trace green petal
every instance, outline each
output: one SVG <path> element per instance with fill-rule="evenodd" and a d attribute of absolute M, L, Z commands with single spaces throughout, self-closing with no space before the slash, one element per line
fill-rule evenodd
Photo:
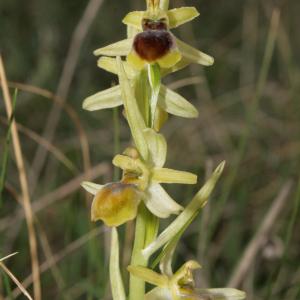
<path fill-rule="evenodd" d="M 189 118 L 194 118 L 198 117 L 198 112 L 196 108 L 189 102 L 183 97 L 180 95 L 162 85 L 160 89 L 159 100 L 159 106 L 166 111 L 171 114 L 182 117 Z"/>
<path fill-rule="evenodd" d="M 160 288 L 158 287 L 153 289 L 145 295 L 145 300 L 173 300 L 172 297 L 170 290 L 166 288 Z"/>
<path fill-rule="evenodd" d="M 182 59 L 173 66 L 170 68 L 166 69 L 162 69 L 162 76 L 166 76 L 166 75 L 171 73 L 176 72 L 186 67 L 191 64 L 191 61 L 184 57 L 182 57 Z"/>
<path fill-rule="evenodd" d="M 200 211 L 203 206 L 207 203 L 208 199 L 214 188 L 225 166 L 225 162 L 222 162 L 215 170 L 211 176 L 200 190 L 180 215 L 162 232 L 154 242 L 149 245 L 142 251 L 145 258 L 149 258 L 154 252 L 167 243 L 179 232 L 184 228 L 185 228 L 186 224 L 191 222 L 197 215 Z"/>
<path fill-rule="evenodd" d="M 126 39 L 109 45 L 98 49 L 93 52 L 96 56 L 102 55 L 107 56 L 127 56 L 129 53 L 131 49 L 133 41 L 133 39 Z"/>
<path fill-rule="evenodd" d="M 117 229 L 116 228 L 112 228 L 111 246 L 110 265 L 110 279 L 112 295 L 114 300 L 126 300 L 126 297 L 123 283 L 120 270 L 119 261 L 119 245 Z"/>
<path fill-rule="evenodd" d="M 189 172 L 181 171 L 165 168 L 154 168 L 153 170 L 152 179 L 154 182 L 163 183 L 168 183 L 189 184 L 195 184 L 197 181 L 197 175 L 194 174 Z"/>
<path fill-rule="evenodd" d="M 97 184 L 92 182 L 85 181 L 81 183 L 81 186 L 88 192 L 94 195 L 95 195 L 102 189 L 104 185 Z"/>
<path fill-rule="evenodd" d="M 145 137 L 147 142 L 150 155 L 151 162 L 154 166 L 161 167 L 163 166 L 166 160 L 167 150 L 167 144 L 165 139 L 163 135 L 156 133 L 153 129 L 147 128 L 144 132 Z"/>
<path fill-rule="evenodd" d="M 98 67 L 99 67 L 111 73 L 118 75 L 117 63 L 115 58 L 107 57 L 104 56 L 104 57 L 99 58 L 98 62 L 97 63 Z M 125 61 L 122 61 L 123 66 L 125 70 L 126 75 L 131 79 L 135 77 L 138 73 L 135 69 L 132 68 L 130 64 Z"/>
<path fill-rule="evenodd" d="M 148 148 L 147 143 L 144 136 L 143 131 L 146 128 L 145 123 L 142 117 L 138 107 L 137 102 L 135 98 L 134 93 L 131 87 L 123 66 L 121 62 L 121 58 L 117 56 L 118 74 L 122 92 L 122 96 L 126 113 L 127 118 L 135 144 L 139 152 L 144 160 L 147 160 L 148 156 Z"/>
<path fill-rule="evenodd" d="M 150 211 L 155 215 L 160 218 L 167 218 L 172 214 L 178 214 L 183 208 L 172 199 L 168 194 L 161 186 L 160 184 L 150 184 L 147 191 L 146 196 L 144 200 L 145 204 Z"/>
<path fill-rule="evenodd" d="M 135 11 L 128 13 L 122 21 L 125 24 L 129 26 L 131 26 L 137 29 L 141 30 L 142 28 L 142 20 L 145 13 L 144 11 Z"/>
<path fill-rule="evenodd" d="M 84 110 L 92 111 L 110 108 L 116 107 L 122 105 L 121 90 L 120 85 L 113 87 L 97 93 L 85 99 L 82 106 Z"/>
<path fill-rule="evenodd" d="M 182 56 L 186 59 L 190 60 L 193 63 L 202 64 L 200 65 L 208 66 L 212 65 L 214 63 L 214 59 L 210 56 L 185 43 L 178 39 L 176 39 L 177 46 L 182 54 Z"/>
<path fill-rule="evenodd" d="M 123 155 L 119 155 L 119 154 L 114 157 L 112 162 L 114 166 L 118 167 L 125 171 L 125 170 L 130 171 L 128 170 L 135 172 L 139 172 L 141 171 L 138 165 L 135 160 L 130 157 Z"/>
<path fill-rule="evenodd" d="M 167 11 L 167 13 L 169 20 L 169 28 L 174 28 L 179 26 L 183 24 L 192 20 L 198 16 L 199 16 L 199 13 L 195 7 L 180 7 L 182 8 L 177 8 Z"/>
<path fill-rule="evenodd" d="M 217 300 L 241 300 L 246 298 L 246 293 L 242 291 L 236 289 L 230 288 L 215 288 L 211 289 L 198 289 L 197 291 L 197 295 L 200 296 L 200 300 L 201 299 L 201 295 L 204 296 L 211 297 L 208 299 Z"/>
<path fill-rule="evenodd" d="M 143 280 L 144 281 L 156 286 L 161 287 L 167 287 L 168 285 L 168 277 L 164 275 L 158 273 L 152 270 L 145 267 L 137 266 L 131 266 L 131 265 L 127 267 L 128 271 L 133 275 Z"/>

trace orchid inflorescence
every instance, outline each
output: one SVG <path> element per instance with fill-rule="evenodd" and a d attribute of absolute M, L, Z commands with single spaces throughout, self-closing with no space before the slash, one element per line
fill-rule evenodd
<path fill-rule="evenodd" d="M 231 299 L 245 299 L 245 293 L 234 289 L 225 288 L 215 289 L 197 289 L 191 272 L 201 266 L 195 261 L 187 261 L 177 272 L 173 273 L 171 266 L 173 253 L 180 238 L 184 231 L 205 205 L 224 168 L 224 161 L 219 165 L 208 180 L 185 208 L 170 197 L 160 184 L 197 184 L 197 176 L 189 172 L 176 170 L 164 167 L 167 155 L 167 142 L 160 130 L 167 120 L 169 114 L 186 118 L 194 118 L 198 116 L 198 110 L 187 100 L 161 83 L 163 77 L 194 63 L 206 66 L 212 65 L 214 61 L 212 57 L 192 47 L 175 37 L 170 30 L 192 20 L 200 14 L 195 7 L 183 7 L 168 10 L 168 0 L 146 0 L 147 9 L 143 11 L 134 11 L 127 14 L 122 22 L 127 26 L 127 39 L 112 44 L 96 50 L 94 54 L 99 56 L 98 67 L 117 75 L 119 79 L 119 85 L 97 93 L 85 99 L 83 103 L 83 108 L 90 111 L 117 107 L 123 105 L 126 118 L 132 135 L 133 145 L 114 157 L 112 163 L 122 170 L 122 178 L 118 181 L 102 185 L 90 182 L 83 182 L 82 186 L 94 196 L 91 209 L 91 221 L 101 220 L 108 226 L 113 227 L 112 232 L 110 272 L 113 300 L 133 300 L 192 299 L 196 300 Z M 129 296 L 126 295 L 119 266 L 119 247 L 117 227 L 136 218 L 136 231 L 131 263 L 128 267 L 130 274 Z M 158 234 L 159 220 L 174 214 L 178 215 L 164 231 Z M 148 265 L 151 256 L 162 248 L 151 269 Z M 145 294 L 145 282 L 157 286 Z M 154 266 L 159 262 L 161 273 L 154 272 Z"/>

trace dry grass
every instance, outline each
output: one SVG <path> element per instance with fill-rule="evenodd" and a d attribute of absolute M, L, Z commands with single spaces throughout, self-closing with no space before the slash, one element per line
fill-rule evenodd
<path fill-rule="evenodd" d="M 217 60 L 214 66 L 206 69 L 195 66 L 166 78 L 164 82 L 183 95 L 199 108 L 200 117 L 196 120 L 184 120 L 172 117 L 164 130 L 169 146 L 168 166 L 197 172 L 201 181 L 220 160 L 227 159 L 227 168 L 218 188 L 200 219 L 195 221 L 180 244 L 176 265 L 185 259 L 198 257 L 203 266 L 200 285 L 222 286 L 227 285 L 241 287 L 247 291 L 249 300 L 298 300 L 300 296 L 299 245 L 299 193 L 300 145 L 299 97 L 300 85 L 299 58 L 299 37 L 297 33 L 299 4 L 294 1 L 218 1 L 190 1 L 174 0 L 171 6 L 194 5 L 200 8 L 200 19 L 181 28 L 176 35 L 214 56 Z M 130 9 L 142 9 L 142 1 L 132 0 L 129 9 L 128 2 L 92 0 L 88 3 L 66 1 L 64 7 L 57 1 L 32 3 L 32 8 L 13 0 L 9 4 L 2 2 L 4 15 L 0 19 L 3 32 L 10 32 L 0 37 L 4 60 L 10 82 L 5 80 L 3 67 L 0 76 L 4 96 L 0 98 L 0 156 L 2 152 L 11 113 L 10 96 L 16 87 L 19 91 L 12 131 L 14 155 L 10 154 L 0 213 L 0 255 L 17 251 L 18 255 L 1 265 L 8 277 L 1 272 L 0 299 L 21 299 L 32 294 L 34 299 L 101 299 L 108 298 L 106 247 L 108 234 L 100 223 L 94 229 L 89 220 L 89 197 L 80 190 L 80 181 L 91 180 L 101 183 L 112 181 L 113 173 L 110 161 L 115 150 L 113 113 L 106 111 L 87 114 L 80 109 L 83 98 L 111 85 L 117 79 L 95 68 L 96 60 L 91 54 L 93 49 L 125 37 L 125 30 L 120 19 Z M 170 189 L 171 194 L 183 204 L 190 199 L 197 187 Z M 114 113 L 120 117 L 120 134 L 118 141 L 122 149 L 128 145 L 129 134 L 121 113 Z M 125 265 L 132 238 L 130 225 L 122 235 Z M 6 116 L 2 108 L 2 98 L 8 109 Z M 8 279 L 12 274 L 17 288 Z M 18 17 L 28 27 L 19 26 Z M 40 289 L 39 278 L 42 284 L 42 297 Z M 28 228 L 22 225 L 25 219 Z"/>

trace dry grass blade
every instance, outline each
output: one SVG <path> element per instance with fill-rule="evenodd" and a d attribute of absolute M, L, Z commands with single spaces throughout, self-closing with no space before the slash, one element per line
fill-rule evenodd
<path fill-rule="evenodd" d="M 80 185 L 82 181 L 87 180 L 92 180 L 99 176 L 100 176 L 109 172 L 109 165 L 106 163 L 100 163 L 91 169 L 77 177 L 62 185 L 53 191 L 45 195 L 38 199 L 33 203 L 32 208 L 33 212 L 36 213 L 40 211 L 50 205 L 64 198 L 81 187 Z M 22 221 L 24 217 L 24 213 L 22 209 L 19 209 L 14 215 L 1 220 L 0 221 L 0 232 L 12 226 L 17 222 Z"/>
<path fill-rule="evenodd" d="M 34 296 L 35 300 L 41 300 L 41 288 L 39 267 L 36 236 L 34 226 L 34 219 L 31 205 L 30 196 L 27 177 L 25 168 L 21 146 L 15 120 L 13 120 L 11 126 L 12 142 L 14 150 L 16 162 L 18 170 L 22 194 L 22 201 L 24 209 L 26 221 L 29 237 L 29 242 L 31 258 L 32 268 L 32 272 L 34 280 Z M 12 104 L 7 83 L 5 71 L 2 59 L 2 56 L 0 56 L 0 67 L 1 87 L 2 87 L 5 105 L 8 119 L 9 119 L 12 113 Z"/>
<path fill-rule="evenodd" d="M 75 172 L 77 168 L 75 166 L 71 160 L 65 156 L 63 152 L 45 139 L 33 131 L 19 123 L 16 122 L 17 128 L 19 132 L 21 132 L 27 136 L 38 144 L 42 145 L 46 150 L 53 154 L 53 156 L 69 169 L 70 171 Z M 5 118 L 0 117 L 0 122 L 7 124 L 7 120 L 3 119 Z"/>
<path fill-rule="evenodd" d="M 254 261 L 258 252 L 264 245 L 273 228 L 274 224 L 283 208 L 286 204 L 286 200 L 291 190 L 292 186 L 292 181 L 287 181 L 281 189 L 278 195 L 274 201 L 257 232 L 245 250 L 242 256 L 238 265 L 234 271 L 228 283 L 228 286 L 233 287 L 238 287 L 244 279 L 246 275 Z"/>
<path fill-rule="evenodd" d="M 0 259 L 0 262 L 2 262 L 7 259 L 17 254 L 18 254 L 18 252 L 14 252 L 14 253 L 8 255 Z"/>
<path fill-rule="evenodd" d="M 42 274 L 43 273 L 45 272 L 55 264 L 56 264 L 70 254 L 78 249 L 88 242 L 88 241 L 109 229 L 106 227 L 102 226 L 100 227 L 95 228 L 86 234 L 82 236 L 78 239 L 69 244 L 68 246 L 56 254 L 50 259 L 52 260 L 47 260 L 41 264 L 40 269 Z M 33 278 L 30 274 L 22 283 L 23 287 L 28 287 L 33 282 Z M 20 290 L 13 290 L 13 295 L 15 298 L 20 294 Z M 5 299 L 8 300 L 10 299 Z"/>
<path fill-rule="evenodd" d="M 91 25 L 96 16 L 99 9 L 104 1 L 105 0 L 90 0 L 87 5 L 85 10 L 79 22 L 74 31 L 72 36 L 71 41 L 61 76 L 59 82 L 58 88 L 56 94 L 61 100 L 61 104 L 64 104 L 68 95 L 71 83 L 74 75 L 80 52 L 81 47 Z M 47 140 L 51 141 L 55 133 L 58 122 L 60 118 L 61 112 L 61 107 L 55 104 L 48 116 L 48 117 L 44 131 L 44 136 Z M 39 147 L 36 153 L 33 164 L 33 169 L 39 174 L 44 164 L 46 156 L 44 149 Z"/>
<path fill-rule="evenodd" d="M 58 105 L 62 107 L 68 115 L 76 127 L 78 133 L 81 150 L 83 159 L 84 169 L 86 172 L 90 167 L 90 162 L 89 145 L 87 135 L 81 123 L 78 115 L 75 110 L 71 106 L 66 103 L 63 103 L 62 99 L 51 92 L 51 91 L 34 86 L 26 84 L 15 82 L 8 82 L 9 86 L 26 92 L 41 96 L 47 99 L 54 101 Z M 49 140 L 48 141 L 50 144 Z"/>
<path fill-rule="evenodd" d="M 20 282 L 6 266 L 0 261 L 0 266 L 4 271 L 14 282 L 18 287 L 20 290 L 28 299 L 33 300 L 33 299 L 23 286 Z"/>

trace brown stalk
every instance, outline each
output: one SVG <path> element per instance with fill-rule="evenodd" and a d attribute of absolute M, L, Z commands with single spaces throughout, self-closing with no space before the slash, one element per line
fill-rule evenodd
<path fill-rule="evenodd" d="M 54 203 L 65 198 L 67 196 L 80 188 L 80 183 L 85 180 L 92 180 L 99 176 L 100 176 L 109 172 L 109 165 L 106 163 L 100 163 L 91 169 L 66 183 L 62 185 L 53 191 L 45 195 L 38 199 L 33 203 L 32 208 L 33 212 L 36 213 Z M 12 226 L 18 222 L 23 220 L 24 216 L 23 210 L 19 209 L 14 215 L 1 220 L 0 223 L 0 232 Z"/>
<path fill-rule="evenodd" d="M 49 114 L 44 131 L 43 136 L 51 142 L 54 136 L 56 129 L 58 123 L 60 118 L 61 112 L 61 107 L 66 101 L 79 57 L 81 47 L 90 27 L 96 16 L 99 9 L 104 1 L 105 0 L 90 0 L 87 5 L 85 10 L 82 16 L 73 33 L 65 62 L 61 76 L 59 82 L 56 94 L 60 99 L 60 106 L 55 104 Z M 41 147 L 39 147 L 36 152 L 33 163 L 33 167 L 38 177 L 43 167 L 46 157 L 47 152 Z"/>
<path fill-rule="evenodd" d="M 71 243 L 66 247 L 59 252 L 54 255 L 51 260 L 47 260 L 43 262 L 40 266 L 41 273 L 45 272 L 55 264 L 56 264 L 66 257 L 68 255 L 75 251 L 81 247 L 91 239 L 103 233 L 108 230 L 110 229 L 102 225 L 103 226 L 97 227 L 93 229 L 89 232 L 85 234 Z M 29 275 L 22 283 L 22 284 L 25 288 L 29 286 L 33 283 L 33 279 L 32 275 Z M 19 295 L 20 295 L 20 291 L 16 288 L 12 293 L 15 298 Z M 8 300 L 10 299 L 5 299 Z"/>
<path fill-rule="evenodd" d="M 40 275 L 38 258 L 37 241 L 34 226 L 34 219 L 31 205 L 30 196 L 27 177 L 24 163 L 22 151 L 17 128 L 15 120 L 13 120 L 11 126 L 12 143 L 13 145 L 15 155 L 16 163 L 18 169 L 20 185 L 21 185 L 22 198 L 22 202 L 24 210 L 25 216 L 29 237 L 29 241 L 31 260 L 32 272 L 33 278 L 34 300 L 41 300 L 41 292 Z M 1 54 L 0 57 L 0 74 L 2 91 L 8 119 L 12 117 L 12 104 L 7 83 L 5 71 Z"/>
<path fill-rule="evenodd" d="M 81 123 L 78 115 L 71 105 L 66 104 L 68 103 L 63 103 L 62 99 L 54 94 L 54 93 L 48 90 L 38 87 L 22 83 L 14 82 L 8 82 L 9 86 L 15 88 L 22 90 L 22 91 L 30 93 L 41 96 L 47 99 L 54 101 L 57 105 L 61 106 L 61 110 L 63 108 L 75 125 L 78 133 L 81 149 L 83 161 L 83 167 L 86 172 L 90 167 L 90 156 L 89 145 L 87 135 Z M 51 142 L 48 140 L 49 144 Z"/>
<path fill-rule="evenodd" d="M 286 204 L 286 200 L 290 193 L 292 186 L 292 181 L 290 180 L 284 184 L 275 200 L 274 200 L 272 205 L 255 235 L 246 248 L 227 285 L 227 286 L 234 287 L 239 287 L 246 275 L 249 270 L 253 264 L 258 253 L 265 244 L 272 231 L 274 224 L 278 218 L 283 209 Z"/>
<path fill-rule="evenodd" d="M 76 168 L 72 162 L 68 159 L 60 149 L 56 147 L 41 136 L 40 135 L 21 124 L 16 122 L 17 127 L 18 131 L 22 133 L 34 141 L 38 144 L 43 146 L 46 150 L 53 154 L 54 157 L 69 169 L 74 172 Z M 5 124 L 7 125 L 8 124 L 7 120 L 3 118 L 0 115 L 0 122 Z"/>

